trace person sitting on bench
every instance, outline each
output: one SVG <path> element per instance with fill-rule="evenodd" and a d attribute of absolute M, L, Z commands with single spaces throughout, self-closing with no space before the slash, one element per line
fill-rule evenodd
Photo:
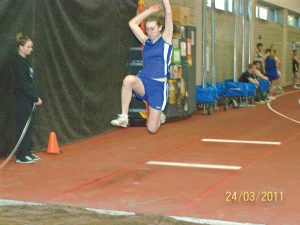
<path fill-rule="evenodd" d="M 265 103 L 265 99 L 261 90 L 259 84 L 258 80 L 255 74 L 255 73 L 257 69 L 255 65 L 251 63 L 248 66 L 248 70 L 242 73 L 240 79 L 239 77 L 239 82 L 246 83 L 250 82 L 255 84 L 256 88 L 256 93 L 257 93 L 255 97 L 255 102 L 258 104 L 263 104 Z"/>
<path fill-rule="evenodd" d="M 253 64 L 255 65 L 256 69 L 256 71 L 254 73 L 259 80 L 269 80 L 269 78 L 262 73 L 261 70 L 261 65 L 259 61 L 254 61 Z"/>

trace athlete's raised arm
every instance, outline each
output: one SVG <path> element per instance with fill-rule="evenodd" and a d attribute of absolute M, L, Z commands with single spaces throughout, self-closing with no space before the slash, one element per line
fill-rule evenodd
<path fill-rule="evenodd" d="M 160 4 L 156 4 L 139 14 L 129 21 L 129 25 L 132 31 L 139 41 L 143 44 L 145 43 L 145 42 L 148 38 L 144 33 L 139 26 L 140 23 L 146 18 L 152 14 L 157 12 L 161 9 L 161 5 Z"/>
<path fill-rule="evenodd" d="M 169 0 L 163 0 L 163 3 L 165 11 L 165 31 L 164 29 L 163 36 L 164 38 L 167 43 L 172 44 L 173 30 L 173 25 L 172 12 Z"/>

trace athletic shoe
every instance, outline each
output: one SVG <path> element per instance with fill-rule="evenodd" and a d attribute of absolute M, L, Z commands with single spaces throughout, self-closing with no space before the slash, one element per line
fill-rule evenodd
<path fill-rule="evenodd" d="M 275 90 L 274 90 L 276 94 L 280 94 L 284 93 L 284 91 L 282 87 L 280 86 L 275 87 Z"/>
<path fill-rule="evenodd" d="M 160 120 L 160 124 L 164 124 L 166 121 L 166 116 L 162 111 L 161 113 Z"/>
<path fill-rule="evenodd" d="M 40 160 L 41 158 L 40 157 L 36 155 L 31 153 L 31 154 L 27 156 L 31 158 L 31 160 L 36 161 Z"/>
<path fill-rule="evenodd" d="M 295 89 L 300 89 L 300 85 L 299 87 L 296 83 L 293 87 Z"/>
<path fill-rule="evenodd" d="M 35 163 L 36 162 L 29 157 L 27 156 L 25 157 L 20 159 L 16 159 L 16 163 L 20 163 L 25 164 Z"/>
<path fill-rule="evenodd" d="M 250 105 L 248 103 L 244 102 L 240 102 L 239 105 L 239 107 L 248 107 Z"/>
<path fill-rule="evenodd" d="M 276 100 L 276 97 L 272 96 L 270 96 L 266 99 L 269 100 Z"/>
<path fill-rule="evenodd" d="M 112 120 L 111 123 L 111 124 L 115 126 L 122 127 L 126 128 L 128 125 L 128 115 L 120 114 L 119 113 L 117 119 Z"/>
<path fill-rule="evenodd" d="M 258 101 L 255 101 L 256 104 L 265 104 L 266 102 L 262 100 Z"/>

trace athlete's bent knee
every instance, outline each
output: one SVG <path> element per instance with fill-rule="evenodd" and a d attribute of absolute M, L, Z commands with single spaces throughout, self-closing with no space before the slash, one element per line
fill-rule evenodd
<path fill-rule="evenodd" d="M 147 129 L 149 133 L 154 134 L 158 131 L 159 127 L 158 125 L 147 125 Z"/>
<path fill-rule="evenodd" d="M 123 80 L 123 86 L 131 86 L 134 84 L 134 80 L 135 81 L 133 76 L 131 75 L 127 75 Z"/>

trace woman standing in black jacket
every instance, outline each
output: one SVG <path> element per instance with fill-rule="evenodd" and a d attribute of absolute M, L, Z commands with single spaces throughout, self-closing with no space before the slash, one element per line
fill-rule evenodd
<path fill-rule="evenodd" d="M 17 140 L 20 137 L 27 120 L 31 113 L 34 104 L 38 106 L 42 105 L 42 101 L 39 97 L 36 86 L 35 81 L 35 76 L 32 68 L 27 58 L 29 56 L 30 56 L 33 50 L 33 43 L 31 39 L 26 35 L 22 33 L 18 33 L 16 37 L 18 54 L 16 56 L 13 63 L 14 90 L 16 102 L 16 130 Z M 20 145 L 16 155 L 16 163 L 32 163 L 40 159 L 37 155 L 32 154 L 32 150 L 33 144 L 32 140 L 34 117 L 34 113 L 33 113 L 31 122 L 25 135 L 23 140 Z"/>

